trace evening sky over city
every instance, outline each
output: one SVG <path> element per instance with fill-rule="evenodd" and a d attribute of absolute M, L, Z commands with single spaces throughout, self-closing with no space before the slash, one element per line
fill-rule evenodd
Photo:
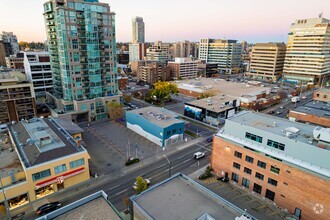
<path fill-rule="evenodd" d="M 323 11 L 323 17 L 330 19 L 330 13 L 329 0 L 248 0 L 159 0 L 100 0 L 100 2 L 109 3 L 112 11 L 116 12 L 116 26 L 117 42 L 126 42 L 131 41 L 131 19 L 135 16 L 139 16 L 143 17 L 146 27 L 146 41 L 153 41 L 160 40 L 170 42 L 186 40 L 197 41 L 201 38 L 219 38 L 245 40 L 252 42 L 287 41 L 287 35 L 290 25 L 295 19 L 316 17 Z M 46 38 L 43 16 L 43 4 L 47 0 L 1 0 L 0 14 L 2 19 L 0 19 L 0 31 L 11 31 L 15 33 L 20 41 L 44 41 Z"/>

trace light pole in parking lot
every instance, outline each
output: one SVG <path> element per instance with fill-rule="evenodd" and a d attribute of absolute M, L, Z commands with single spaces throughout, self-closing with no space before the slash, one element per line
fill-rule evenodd
<path fill-rule="evenodd" d="M 166 155 L 163 155 L 163 156 L 167 161 L 169 165 L 169 179 L 171 176 L 171 170 L 172 166 L 171 168 L 171 162 Z"/>

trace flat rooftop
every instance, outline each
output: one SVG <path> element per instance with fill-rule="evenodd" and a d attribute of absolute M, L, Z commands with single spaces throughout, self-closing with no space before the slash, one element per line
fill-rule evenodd
<path fill-rule="evenodd" d="M 18 156 L 11 143 L 10 139 L 7 134 L 3 133 L 4 134 L 0 134 L 0 178 L 8 177 L 10 172 L 13 172 L 13 174 L 19 173 L 23 171 L 23 168 L 21 164 Z"/>
<path fill-rule="evenodd" d="M 211 111 L 217 113 L 219 113 L 225 111 L 234 107 L 229 105 L 229 102 L 232 102 L 238 98 L 236 98 L 232 96 L 226 95 L 222 94 L 224 95 L 219 95 L 207 98 L 192 101 L 185 103 L 187 104 L 198 107 L 206 109 L 207 111 Z"/>
<path fill-rule="evenodd" d="M 79 152 L 86 151 L 82 145 L 78 146 L 76 142 L 68 132 L 59 124 L 55 120 L 51 118 L 34 118 L 29 120 L 23 120 L 14 124 L 9 126 L 9 131 L 15 143 L 16 148 L 20 156 L 23 161 L 25 167 L 29 167 L 53 160 Z"/>
<path fill-rule="evenodd" d="M 327 103 L 319 101 L 312 101 L 297 107 L 291 110 L 293 112 L 299 112 L 314 115 L 321 117 L 330 118 L 330 103 Z"/>
<path fill-rule="evenodd" d="M 183 174 L 178 173 L 170 178 L 152 187 L 138 195 L 131 197 L 134 211 L 136 206 L 144 211 L 150 218 L 159 220 L 180 219 L 198 219 L 206 213 L 207 214 L 215 219 L 232 220 L 243 215 L 244 211 L 242 210 L 215 194 L 205 188 L 198 183 Z"/>
<path fill-rule="evenodd" d="M 198 78 L 196 79 L 184 80 L 180 81 L 176 81 L 179 89 L 184 89 L 193 91 L 201 93 L 204 93 L 208 91 L 215 91 L 220 94 L 224 94 L 236 97 L 241 97 L 245 95 L 249 95 L 253 96 L 265 93 L 269 94 L 272 88 L 268 87 L 254 86 L 244 82 L 237 82 L 227 81 L 222 79 L 206 78 Z"/>
<path fill-rule="evenodd" d="M 54 211 L 37 219 L 40 220 L 44 220 L 53 219 L 57 220 L 78 219 L 85 219 L 102 220 L 107 219 L 116 220 L 120 220 L 122 219 L 116 210 L 111 203 L 107 201 L 107 194 L 105 194 L 103 190 L 95 193 L 74 202 Z"/>
<path fill-rule="evenodd" d="M 183 122 L 182 120 L 178 119 L 178 116 L 174 113 L 166 109 L 162 108 L 161 108 L 150 106 L 147 107 L 129 111 L 130 113 L 139 115 L 139 116 L 144 118 L 152 123 L 157 125 L 161 127 L 167 127 L 173 124 Z"/>

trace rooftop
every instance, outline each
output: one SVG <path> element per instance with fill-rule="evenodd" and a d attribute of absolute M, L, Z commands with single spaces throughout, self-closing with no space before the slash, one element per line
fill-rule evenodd
<path fill-rule="evenodd" d="M 178 84 L 178 89 L 184 89 L 193 91 L 201 93 L 203 93 L 214 90 L 222 94 L 224 94 L 236 97 L 241 97 L 244 95 L 249 95 L 254 96 L 260 94 L 266 93 L 270 93 L 271 89 L 270 87 L 265 87 L 249 85 L 248 83 L 242 82 L 235 82 L 227 81 L 222 79 L 206 78 L 196 78 L 198 79 L 193 79 L 178 81 L 175 82 Z"/>
<path fill-rule="evenodd" d="M 230 105 L 230 101 L 231 102 L 238 99 L 232 96 L 221 94 L 223 95 L 219 95 L 207 98 L 196 100 L 189 102 L 185 103 L 187 104 L 200 107 L 206 109 L 207 111 L 211 111 L 217 113 L 219 113 L 225 111 L 234 107 L 235 106 Z"/>
<path fill-rule="evenodd" d="M 152 187 L 138 195 L 134 196 L 130 198 L 133 203 L 133 209 L 137 208 L 148 215 L 152 219 L 164 220 L 173 219 L 198 219 L 206 214 L 214 219 L 231 220 L 241 216 L 245 212 L 226 200 L 210 191 L 198 183 L 183 174 L 178 173 L 170 178 Z"/>
<path fill-rule="evenodd" d="M 330 103 L 328 103 L 317 101 L 312 101 L 297 107 L 291 110 L 293 112 L 297 112 L 309 114 L 314 115 L 321 117 L 323 117 L 330 118 Z"/>
<path fill-rule="evenodd" d="M 151 106 L 146 107 L 130 111 L 129 112 L 129 113 L 136 114 L 151 122 L 152 123 L 157 125 L 161 127 L 167 127 L 173 124 L 183 122 L 182 120 L 178 119 L 178 116 L 172 112 L 163 108 L 159 108 Z"/>
<path fill-rule="evenodd" d="M 67 120 L 59 118 L 53 118 L 54 122 L 55 121 L 62 127 L 70 134 L 73 135 L 73 134 L 82 133 L 84 130 L 76 124 L 69 120 Z"/>
<path fill-rule="evenodd" d="M 72 137 L 64 128 L 53 119 L 51 118 L 44 119 L 40 118 L 35 118 L 28 120 L 23 120 L 17 123 L 15 123 L 9 126 L 9 131 L 15 143 L 17 149 L 23 162 L 25 167 L 28 167 L 43 163 L 48 161 L 53 160 L 72 154 L 84 151 L 86 151 L 82 145 L 78 146 L 76 141 Z"/>
<path fill-rule="evenodd" d="M 74 219 L 85 219 L 102 220 L 104 219 L 119 220 L 121 219 L 117 211 L 112 205 L 112 204 L 107 201 L 107 195 L 102 191 L 93 194 L 74 202 L 55 211 L 38 218 L 38 220 L 44 220 L 53 219 L 57 220 Z"/>

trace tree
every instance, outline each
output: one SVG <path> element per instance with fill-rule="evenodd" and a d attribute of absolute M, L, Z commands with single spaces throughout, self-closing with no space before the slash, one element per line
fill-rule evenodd
<path fill-rule="evenodd" d="M 201 94 L 199 97 L 199 99 L 201 99 L 211 97 L 217 95 L 218 92 L 215 90 L 210 90 L 206 92 Z"/>
<path fill-rule="evenodd" d="M 136 184 L 134 188 L 137 194 L 138 194 L 142 192 L 147 189 L 147 181 L 145 180 L 140 176 L 139 175 L 136 179 Z"/>
<path fill-rule="evenodd" d="M 125 94 L 123 94 L 123 100 L 127 103 L 131 102 L 131 95 Z"/>
<path fill-rule="evenodd" d="M 153 98 L 161 103 L 162 107 L 164 103 L 170 99 L 170 95 L 173 94 L 178 94 L 178 89 L 176 84 L 168 82 L 162 81 L 158 81 L 158 82 L 154 84 L 154 88 L 151 93 L 152 98 Z"/>
<path fill-rule="evenodd" d="M 114 102 L 109 102 L 108 105 L 108 111 L 110 118 L 111 119 L 115 120 L 119 118 L 123 117 L 124 113 L 123 108 L 122 110 L 122 105 L 120 103 Z"/>

